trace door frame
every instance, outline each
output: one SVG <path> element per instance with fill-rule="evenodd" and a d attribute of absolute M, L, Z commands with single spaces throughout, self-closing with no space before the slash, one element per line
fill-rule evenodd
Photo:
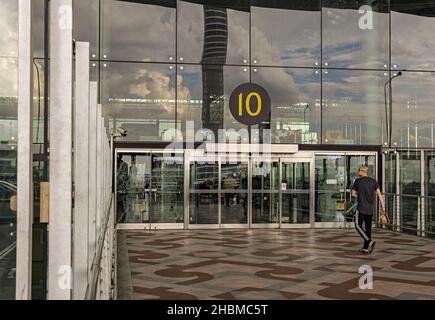
<path fill-rule="evenodd" d="M 185 160 L 184 153 L 184 149 L 179 149 L 169 150 L 158 148 L 116 148 L 114 151 L 114 168 L 113 166 L 114 174 L 113 173 L 114 180 L 114 184 L 115 215 L 117 219 L 117 165 L 118 154 L 167 154 L 169 153 L 180 154 L 183 159 L 183 166 Z M 115 221 L 117 230 L 152 230 L 173 229 L 175 230 L 180 229 L 184 229 L 184 222 L 176 223 L 152 223 L 150 218 L 150 223 L 118 223 L 116 218 Z M 185 170 L 183 177 L 185 184 Z"/>
<path fill-rule="evenodd" d="M 250 229 L 250 212 L 251 200 L 250 202 L 251 178 L 250 157 L 246 154 L 241 154 L 221 155 L 217 153 L 210 153 L 204 154 L 203 149 L 185 150 L 185 157 L 184 161 L 185 167 L 185 186 L 184 195 L 185 203 L 184 208 L 185 212 L 184 221 L 184 229 L 191 229 L 246 229 Z M 214 192 L 205 192 L 218 195 L 218 223 L 214 224 L 190 224 L 190 194 L 196 194 L 190 192 L 190 164 L 195 161 L 213 161 L 218 162 L 218 189 Z M 242 224 L 230 224 L 222 223 L 222 210 L 221 195 L 225 193 L 221 189 L 222 173 L 221 167 L 222 165 L 222 159 L 225 157 L 247 163 L 248 171 L 248 183 L 246 192 L 248 201 L 247 208 L 247 222 Z M 244 193 L 242 192 L 234 192 L 237 193 Z"/>
<path fill-rule="evenodd" d="M 197 150 L 185 150 L 185 207 L 185 229 L 216 229 L 237 228 L 241 229 L 276 228 L 281 228 L 285 229 L 292 228 L 310 228 L 314 227 L 315 208 L 315 199 L 314 195 L 315 189 L 315 157 L 313 152 L 303 152 L 305 151 L 284 153 L 282 151 L 264 156 L 259 155 L 251 156 L 247 153 L 240 153 L 232 155 L 237 159 L 248 164 L 248 205 L 247 224 L 226 224 L 222 223 L 221 193 L 221 181 L 222 173 L 221 166 L 223 157 L 227 157 L 229 155 L 221 155 L 217 153 L 204 153 L 204 150 Z M 270 162 L 279 162 L 279 182 L 282 181 L 282 163 L 310 163 L 310 222 L 301 224 L 294 223 L 282 224 L 282 196 L 281 183 L 279 183 L 279 202 L 278 223 L 269 223 L 265 224 L 257 223 L 252 223 L 252 162 L 262 160 Z M 218 224 L 189 224 L 190 198 L 190 164 L 198 159 L 203 161 L 210 160 L 218 161 L 219 169 L 219 177 L 217 193 L 219 198 L 218 215 Z"/>
<path fill-rule="evenodd" d="M 300 158 L 286 157 L 280 157 L 280 165 L 279 169 L 280 171 L 279 175 L 280 175 L 279 195 L 280 199 L 279 201 L 280 205 L 279 220 L 279 228 L 285 229 L 290 228 L 310 228 L 314 227 L 315 209 L 315 196 L 314 198 L 315 190 L 315 157 Z M 309 192 L 309 223 L 293 223 L 283 224 L 282 221 L 282 190 L 281 186 L 282 176 L 282 171 L 283 163 L 310 163 L 309 179 L 310 183 Z"/>
<path fill-rule="evenodd" d="M 174 153 L 183 154 L 184 176 L 184 222 L 178 223 L 117 223 L 117 229 L 133 230 L 184 229 L 223 229 L 228 228 L 257 229 L 280 228 L 284 229 L 291 228 L 332 228 L 353 227 L 353 223 L 349 222 L 315 222 L 315 161 L 317 156 L 323 155 L 348 156 L 346 155 L 361 156 L 375 156 L 375 173 L 378 180 L 382 178 L 380 175 L 380 165 L 379 152 L 374 150 L 361 151 L 355 150 L 350 151 L 342 150 L 321 150 L 313 148 L 309 149 L 293 150 L 287 153 L 285 146 L 279 145 L 275 152 L 272 148 L 271 161 L 279 160 L 279 181 L 281 181 L 281 172 L 282 168 L 281 161 L 288 162 L 310 162 L 310 224 L 282 224 L 281 195 L 281 184 L 279 184 L 279 223 L 266 224 L 256 223 L 252 223 L 252 161 L 261 159 L 261 156 L 252 156 L 246 155 L 248 163 L 248 217 L 247 224 L 220 224 L 203 224 L 193 225 L 189 223 L 190 189 L 190 163 L 192 158 L 209 156 L 214 155 L 209 153 L 204 153 L 203 149 L 182 149 L 184 148 L 166 150 L 163 146 L 142 148 L 141 145 L 126 147 L 119 143 L 114 150 L 114 182 L 115 203 L 117 203 L 117 186 L 116 182 L 117 160 L 118 153 L 126 154 L 133 153 L 139 154 L 152 153 Z M 219 169 L 219 188 L 218 194 L 220 194 L 221 180 L 221 173 Z M 219 200 L 219 211 L 221 211 L 220 206 L 220 196 L 218 196 Z M 345 171 L 348 164 L 345 159 Z"/>
<path fill-rule="evenodd" d="M 251 173 L 249 177 L 249 181 L 250 187 L 248 196 L 249 200 L 248 214 L 249 218 L 249 227 L 253 229 L 262 229 L 260 228 L 269 229 L 276 229 L 280 227 L 281 216 L 280 193 L 281 195 L 280 187 L 281 175 L 281 171 L 280 156 L 273 155 L 268 158 L 266 157 L 256 156 L 250 157 L 249 166 Z M 253 215 L 252 200 L 253 193 L 252 182 L 252 166 L 253 162 L 262 162 L 278 163 L 278 189 L 273 191 L 273 193 L 278 195 L 278 199 L 277 222 L 275 223 L 253 223 L 252 220 Z M 254 194 L 262 194 L 257 192 Z M 268 193 L 272 195 L 272 192 Z"/>
<path fill-rule="evenodd" d="M 375 172 L 375 179 L 379 180 L 379 155 L 378 151 L 320 151 L 318 152 L 314 152 L 314 160 L 318 156 L 343 156 L 344 158 L 345 179 L 344 184 L 344 193 L 346 193 L 347 188 L 347 165 L 346 156 L 375 156 L 375 162 L 374 166 Z M 353 222 L 349 222 L 345 220 L 344 222 L 314 222 L 313 228 L 353 228 Z M 344 201 L 347 201 L 346 197 Z"/>

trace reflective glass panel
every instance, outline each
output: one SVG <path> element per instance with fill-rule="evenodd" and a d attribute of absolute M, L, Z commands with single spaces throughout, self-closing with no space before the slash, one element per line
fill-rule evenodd
<path fill-rule="evenodd" d="M 248 192 L 240 193 L 235 193 L 227 192 L 221 194 L 221 224 L 247 224 Z"/>
<path fill-rule="evenodd" d="M 391 55 L 392 65 L 393 69 L 435 70 L 435 57 L 433 53 L 435 50 L 435 39 L 433 36 L 435 1 L 431 0 L 424 1 L 402 0 L 392 0 L 391 15 Z"/>
<path fill-rule="evenodd" d="M 118 223 L 138 223 L 149 222 L 150 216 L 150 194 L 151 158 L 151 154 L 118 154 L 117 159 L 117 219 Z"/>
<path fill-rule="evenodd" d="M 227 164 L 221 163 L 221 190 L 247 190 L 248 186 L 248 164 L 244 162 L 240 162 L 236 164 L 230 164 L 232 163 Z"/>
<path fill-rule="evenodd" d="M 339 144 L 382 145 L 381 141 L 386 141 L 386 126 L 384 88 L 384 84 L 388 79 L 388 72 L 340 70 L 324 70 L 323 79 L 323 105 L 322 109 L 323 143 L 330 144 Z"/>
<path fill-rule="evenodd" d="M 232 92 L 235 88 L 241 84 L 249 82 L 249 68 L 243 67 L 225 66 L 223 70 L 223 99 L 214 97 L 211 102 L 210 110 L 214 110 L 215 105 L 223 108 L 223 119 L 222 128 L 226 129 L 225 140 L 219 142 L 230 142 L 235 143 L 247 141 L 247 126 L 242 124 L 235 120 L 230 111 L 229 106 L 229 99 Z M 211 83 L 206 86 L 211 88 L 210 90 L 212 93 L 213 86 Z M 207 107 L 206 101 L 203 107 Z M 206 95 L 204 91 L 204 98 Z"/>
<path fill-rule="evenodd" d="M 190 194 L 189 219 L 189 224 L 218 224 L 219 200 L 219 193 L 196 193 L 194 194 Z"/>
<path fill-rule="evenodd" d="M 369 4 L 364 1 L 348 1 L 322 0 L 322 54 L 324 66 L 337 67 L 372 69 L 387 69 L 389 60 L 389 26 L 388 1 L 384 0 L 374 1 Z"/>
<path fill-rule="evenodd" d="M 249 64 L 249 1 L 230 1 L 206 0 L 193 3 L 186 1 L 178 1 L 177 4 L 177 47 L 178 61 L 207 64 Z"/>
<path fill-rule="evenodd" d="M 16 57 L 18 54 L 18 0 L 2 0 L 0 6 L 0 31 L 1 29 L 0 38 L 0 58 L 11 57 Z"/>
<path fill-rule="evenodd" d="M 262 86 L 268 92 L 271 99 L 271 122 L 270 126 L 272 137 L 272 143 L 299 143 L 310 144 L 320 143 L 320 71 L 313 69 L 297 69 L 283 68 L 259 67 L 257 68 L 252 68 L 252 81 Z"/>
<path fill-rule="evenodd" d="M 182 223 L 184 220 L 184 177 L 183 154 L 175 154 L 173 157 L 170 153 L 162 154 L 153 153 L 151 167 L 150 201 L 150 223 Z"/>
<path fill-rule="evenodd" d="M 281 207 L 282 213 L 281 222 L 286 224 L 291 223 L 310 223 L 310 164 L 302 162 L 292 163 L 282 162 L 282 179 L 281 183 L 282 203 Z"/>
<path fill-rule="evenodd" d="M 99 0 L 73 0 L 73 38 L 77 41 L 89 42 L 90 46 L 90 59 L 97 59 L 98 57 L 99 35 L 98 31 L 99 21 Z"/>
<path fill-rule="evenodd" d="M 278 191 L 279 181 L 279 162 L 268 162 L 264 161 L 254 160 L 252 163 L 252 190 L 271 190 Z"/>
<path fill-rule="evenodd" d="M 316 156 L 315 165 L 315 222 L 340 222 L 344 221 L 345 203 L 345 196 L 344 192 L 345 186 L 345 157 L 338 155 L 321 155 Z"/>
<path fill-rule="evenodd" d="M 0 299 L 15 299 L 15 280 L 16 258 L 16 222 L 17 213 L 10 205 L 12 197 L 17 195 L 17 103 L 17 76 L 18 70 L 16 57 L 11 56 L 7 58 L 0 57 L 0 138 L 1 144 L 0 148 L 1 152 L 0 167 L 0 280 Z M 17 15 L 11 0 L 0 4 L 0 17 L 6 12 L 12 16 Z M 7 49 L 10 55 L 14 47 L 14 44 L 6 44 L 0 41 L 0 48 Z M 11 41 L 7 31 L 5 35 L 2 31 L 1 41 Z M 16 32 L 15 28 L 11 24 L 10 29 L 2 29 Z M 6 17 L 6 21 L 0 21 L 1 24 L 7 21 L 11 22 L 10 17 Z"/>
<path fill-rule="evenodd" d="M 405 147 L 434 147 L 434 134 L 435 114 L 434 109 L 435 93 L 433 89 L 435 85 L 435 73 L 431 72 L 402 72 L 402 75 L 392 80 L 393 92 L 393 111 L 392 140 L 393 146 L 397 145 Z"/>
<path fill-rule="evenodd" d="M 257 224 L 262 224 L 279 223 L 279 203 L 279 193 L 252 193 L 252 223 Z"/>
<path fill-rule="evenodd" d="M 247 223 L 248 194 L 247 195 L 248 185 L 248 165 L 246 162 L 230 163 L 221 163 L 221 188 L 223 192 L 221 195 L 221 223 L 226 224 L 243 224 Z"/>
<path fill-rule="evenodd" d="M 45 0 L 32 0 L 32 35 L 33 55 L 34 57 L 43 58 L 44 56 L 44 19 L 45 9 L 44 4 Z"/>
<path fill-rule="evenodd" d="M 279 215 L 279 168 L 279 161 L 270 162 L 270 161 L 253 160 L 251 163 L 252 185 L 252 223 L 278 223 Z"/>
<path fill-rule="evenodd" d="M 119 153 L 117 159 L 117 220 L 121 223 L 182 223 L 184 216 L 184 195 L 183 191 L 184 181 L 184 173 L 183 158 L 182 154 L 176 154 L 172 156 L 170 153 L 166 154 L 151 153 L 129 154 Z"/>
<path fill-rule="evenodd" d="M 181 131 L 184 138 L 191 142 L 192 140 L 199 141 L 203 141 L 207 136 L 206 132 L 202 130 L 208 124 L 203 122 L 206 118 L 207 114 L 204 114 L 203 103 L 204 99 L 203 80 L 203 75 L 202 66 L 198 65 L 179 65 L 177 72 L 177 118 L 179 122 L 178 129 Z"/>
<path fill-rule="evenodd" d="M 402 231 L 416 234 L 416 232 L 409 229 L 417 229 L 417 217 L 419 205 L 420 202 L 417 195 L 421 195 L 421 155 L 420 151 L 400 151 L 400 193 L 404 195 L 400 199 L 400 225 L 405 227 Z"/>
<path fill-rule="evenodd" d="M 190 188 L 189 223 L 192 224 L 219 224 L 219 195 L 218 191 L 219 185 L 219 163 L 212 160 L 203 159 L 190 163 Z"/>
<path fill-rule="evenodd" d="M 103 62 L 102 67 L 102 81 L 101 86 L 103 110 L 104 117 L 110 121 L 112 127 L 122 126 L 129 131 L 124 140 L 133 141 L 173 141 L 175 134 L 175 70 L 168 64 L 127 63 Z"/>
<path fill-rule="evenodd" d="M 207 160 L 194 162 L 190 164 L 190 190 L 217 190 L 218 186 L 219 172 L 218 174 L 219 167 L 218 162 L 213 162 L 211 161 L 209 162 Z"/>
<path fill-rule="evenodd" d="M 320 64 L 320 6 L 319 1 L 279 1 L 253 0 L 251 3 L 251 46 L 252 53 L 251 64 L 267 65 L 313 67 Z"/>
<path fill-rule="evenodd" d="M 177 92 L 177 110 L 178 128 L 183 134 L 185 139 L 195 139 L 195 141 L 210 141 L 217 142 L 219 135 L 219 129 L 227 129 L 227 133 L 223 132 L 221 135 L 222 140 L 227 141 L 238 142 L 242 140 L 241 135 L 247 136 L 247 132 L 237 132 L 241 129 L 247 127 L 237 122 L 232 116 L 228 104 L 229 98 L 233 90 L 239 85 L 249 81 L 249 73 L 248 68 L 218 65 L 178 65 L 177 76 L 178 91 Z M 189 131 L 189 136 L 185 135 Z"/>
<path fill-rule="evenodd" d="M 102 39 L 102 59 L 126 61 L 146 61 L 169 62 L 175 60 L 175 42 L 176 0 L 171 0 L 162 2 L 150 1 L 133 2 L 108 0 L 101 2 L 102 6 L 102 27 L 101 31 Z"/>

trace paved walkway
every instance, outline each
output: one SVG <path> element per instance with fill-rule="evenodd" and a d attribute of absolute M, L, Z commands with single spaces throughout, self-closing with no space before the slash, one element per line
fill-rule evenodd
<path fill-rule="evenodd" d="M 347 299 L 435 299 L 435 242 L 407 235 L 374 229 L 374 238 L 377 242 L 375 251 L 370 255 L 363 255 L 358 252 L 361 241 L 355 230 L 331 229 L 256 230 L 200 230 L 178 231 L 118 231 L 118 299 Z M 373 271 L 373 289 L 359 289 L 360 276 L 359 268 L 364 265 L 370 266 Z"/>

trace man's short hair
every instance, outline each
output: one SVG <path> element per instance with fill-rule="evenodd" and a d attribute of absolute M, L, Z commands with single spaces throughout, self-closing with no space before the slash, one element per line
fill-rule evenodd
<path fill-rule="evenodd" d="M 368 173 L 368 168 L 366 166 L 362 165 L 359 167 L 359 171 L 364 171 L 362 172 Z"/>

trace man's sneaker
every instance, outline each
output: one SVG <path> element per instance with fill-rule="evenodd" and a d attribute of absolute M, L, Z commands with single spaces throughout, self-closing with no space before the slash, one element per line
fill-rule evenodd
<path fill-rule="evenodd" d="M 376 243 L 376 242 L 372 240 L 369 244 L 368 250 L 370 254 L 371 253 L 372 253 L 375 247 Z"/>
<path fill-rule="evenodd" d="M 363 254 L 369 254 L 370 253 L 368 249 L 361 248 L 360 250 L 359 248 L 359 252 Z"/>

